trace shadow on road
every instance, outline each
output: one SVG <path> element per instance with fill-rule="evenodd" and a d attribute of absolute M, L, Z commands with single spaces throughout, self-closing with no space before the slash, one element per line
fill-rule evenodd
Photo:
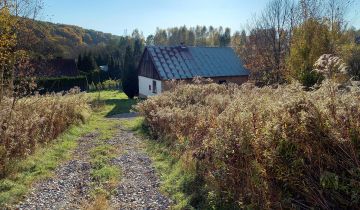
<path fill-rule="evenodd" d="M 107 113 L 106 117 L 112 118 L 115 116 L 123 114 L 131 114 L 130 111 L 133 105 L 134 105 L 139 101 L 136 99 L 108 99 L 103 101 L 106 103 L 104 104 L 109 105 L 115 105 L 115 106 L 111 111 Z M 123 115 L 125 116 L 127 115 Z M 118 117 L 115 117 L 116 118 Z"/>

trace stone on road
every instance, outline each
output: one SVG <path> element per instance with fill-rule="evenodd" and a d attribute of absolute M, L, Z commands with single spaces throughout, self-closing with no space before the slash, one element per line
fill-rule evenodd
<path fill-rule="evenodd" d="M 153 167 L 150 159 L 143 150 L 141 138 L 136 136 L 131 132 L 126 130 L 121 130 L 121 136 L 123 155 L 113 160 L 115 165 L 119 165 L 122 169 L 122 180 L 117 189 L 117 193 L 111 198 L 111 206 L 115 209 L 168 209 L 171 203 L 170 199 L 163 195 L 159 190 L 159 180 Z"/>

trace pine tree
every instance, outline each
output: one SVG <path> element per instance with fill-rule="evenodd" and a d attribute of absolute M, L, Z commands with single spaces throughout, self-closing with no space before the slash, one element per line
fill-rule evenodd
<path fill-rule="evenodd" d="M 80 53 L 78 57 L 77 66 L 78 70 L 83 71 L 83 60 L 81 55 Z"/>
<path fill-rule="evenodd" d="M 135 62 L 135 66 L 137 66 L 138 62 L 140 61 L 143 49 L 141 48 L 143 48 L 143 44 L 141 39 L 139 38 L 135 38 L 134 45 L 134 53 L 133 51 L 134 56 L 133 57 Z"/>
<path fill-rule="evenodd" d="M 122 72 L 121 61 L 120 59 L 116 59 L 115 62 L 115 66 L 114 64 L 115 70 L 114 75 L 115 73 L 115 79 L 121 79 L 122 75 Z"/>
<path fill-rule="evenodd" d="M 229 45 L 231 41 L 231 32 L 230 28 L 226 28 L 225 31 L 225 33 L 221 35 L 220 40 L 220 46 L 222 47 L 229 46 Z"/>
<path fill-rule="evenodd" d="M 87 53 L 89 54 L 85 54 L 82 59 L 81 65 L 81 69 L 80 70 L 86 73 L 90 73 L 98 69 L 97 65 L 94 58 L 91 54 L 92 53 Z"/>
<path fill-rule="evenodd" d="M 122 85 L 124 93 L 131 99 L 135 97 L 138 93 L 138 75 L 135 67 L 134 60 L 134 54 L 131 47 L 127 46 L 125 55 L 124 64 L 124 70 L 122 76 Z"/>

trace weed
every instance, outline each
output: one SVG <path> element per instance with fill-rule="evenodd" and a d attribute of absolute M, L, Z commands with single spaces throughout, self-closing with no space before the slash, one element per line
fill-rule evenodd
<path fill-rule="evenodd" d="M 33 153 L 24 158 L 16 157 L 8 165 L 6 176 L 0 180 L 0 208 L 8 206 L 17 202 L 26 194 L 32 183 L 52 176 L 55 168 L 61 163 L 69 159 L 77 146 L 77 140 L 81 137 L 88 133 L 96 131 L 100 132 L 100 138 L 106 142 L 115 132 L 115 127 L 120 123 L 117 121 L 106 119 L 107 114 L 117 105 L 113 104 L 107 104 L 103 105 L 93 113 L 86 111 L 86 119 L 88 119 L 85 124 L 76 124 L 72 125 L 55 139 L 53 139 L 45 144 L 40 144 L 34 149 Z M 104 166 L 108 166 L 108 160 L 113 156 L 109 152 L 103 150 L 115 151 L 113 147 L 104 146 L 93 150 L 94 162 L 98 161 L 100 170 Z M 94 171 L 94 175 L 98 176 L 102 181 L 106 179 L 111 180 L 118 181 L 120 172 L 114 169 L 108 167 L 98 173 Z M 100 93 L 101 99 L 100 103 L 108 98 L 126 98 L 125 94 L 118 91 L 105 91 Z M 90 93 L 85 95 L 74 95 L 74 98 L 84 97 L 90 101 L 94 101 L 95 93 Z M 29 103 L 34 97 L 29 99 L 22 99 Z M 106 160 L 100 160 L 103 153 Z M 95 159 L 100 156 L 99 160 Z M 83 112 L 87 109 L 79 111 Z"/>
<path fill-rule="evenodd" d="M 285 85 L 275 88 L 269 87 L 257 88 L 250 85 L 237 86 L 231 84 L 226 86 L 214 84 L 201 85 L 185 84 L 176 86 L 170 91 L 137 104 L 137 109 L 144 118 L 144 124 L 148 127 L 150 135 L 157 140 L 153 142 L 161 149 L 155 153 L 155 161 L 159 170 L 164 172 L 165 187 L 170 194 L 176 195 L 175 200 L 196 207 L 203 201 L 206 208 L 255 208 L 267 209 L 278 208 L 301 208 L 305 206 L 319 208 L 355 208 L 360 204 L 358 199 L 360 178 L 357 172 L 359 160 L 360 107 L 360 87 L 352 86 L 345 89 L 342 86 L 326 80 L 316 91 L 306 91 L 298 84 Z M 197 189 L 187 189 L 188 183 L 192 183 L 192 187 Z M 169 154 L 165 156 L 160 153 Z"/>

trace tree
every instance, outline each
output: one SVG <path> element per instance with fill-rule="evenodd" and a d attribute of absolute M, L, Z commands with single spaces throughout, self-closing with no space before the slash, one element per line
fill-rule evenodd
<path fill-rule="evenodd" d="M 134 54 L 132 50 L 131 46 L 127 46 L 125 55 L 124 64 L 124 69 L 122 77 L 122 87 L 125 94 L 131 99 L 135 97 L 138 93 L 138 74 L 135 67 L 134 58 Z"/>
<path fill-rule="evenodd" d="M 343 46 L 343 51 L 341 55 L 349 68 L 349 75 L 353 80 L 360 81 L 360 45 L 353 42 Z"/>
<path fill-rule="evenodd" d="M 108 71 L 110 78 L 115 80 L 120 79 L 121 79 L 121 68 L 119 62 L 119 60 L 114 58 L 113 56 L 110 56 L 108 62 Z"/>
<path fill-rule="evenodd" d="M 146 43 L 145 41 L 146 45 L 147 46 L 153 46 L 154 44 L 154 36 L 153 35 L 149 35 L 146 39 Z"/>
<path fill-rule="evenodd" d="M 231 40 L 231 44 L 235 51 L 238 55 L 242 55 L 244 54 L 243 51 L 244 51 L 247 40 L 247 36 L 245 30 L 241 30 L 243 31 L 241 33 L 237 31 L 233 36 Z"/>
<path fill-rule="evenodd" d="M 323 15 L 323 6 L 324 0 L 300 0 L 299 3 L 299 10 L 300 12 L 299 17 L 301 20 L 301 22 L 305 22 L 311 19 L 320 20 Z"/>
<path fill-rule="evenodd" d="M 191 46 L 195 46 L 195 34 L 193 30 L 189 30 L 188 33 L 188 37 L 187 35 L 188 39 L 186 42 L 187 45 Z"/>
<path fill-rule="evenodd" d="M 344 1 L 342 0 L 329 0 L 325 1 L 325 17 L 328 22 L 328 24 L 330 28 L 331 47 L 333 52 L 334 53 L 340 50 L 340 46 L 344 44 L 344 40 L 346 40 L 346 37 L 344 37 L 344 30 L 346 27 L 347 23 L 345 19 L 346 14 L 348 10 L 353 4 L 353 0 Z"/>
<path fill-rule="evenodd" d="M 246 66 L 252 70 L 254 78 L 259 82 L 264 84 L 281 83 L 285 81 L 286 63 L 285 61 L 290 52 L 291 39 L 293 28 L 296 24 L 296 18 L 297 14 L 295 13 L 297 5 L 291 0 L 271 0 L 259 16 L 250 24 L 251 31 L 247 40 L 245 33 L 237 34 L 239 41 L 237 42 L 245 42 L 243 50 L 239 51 L 244 59 Z"/>
<path fill-rule="evenodd" d="M 16 55 L 13 50 L 17 43 L 16 39 L 16 35 L 12 29 L 12 26 L 15 24 L 13 19 L 8 8 L 6 7 L 0 9 L 0 51 L 1 49 L 0 58 L 0 103 L 5 93 L 12 88 L 13 78 Z"/>
<path fill-rule="evenodd" d="M 289 76 L 298 80 L 302 82 L 302 84 L 309 87 L 313 85 L 317 82 L 319 78 L 317 74 L 313 71 L 313 66 L 316 60 L 322 55 L 331 53 L 331 45 L 329 35 L 330 31 L 328 25 L 315 19 L 309 19 L 298 27 L 294 29 L 291 51 L 288 61 Z"/>
<path fill-rule="evenodd" d="M 83 68 L 82 63 L 83 65 L 83 60 L 81 54 L 79 54 L 78 57 L 77 62 L 77 66 L 78 70 L 82 70 Z"/>
<path fill-rule="evenodd" d="M 241 55 L 245 62 L 246 67 L 251 70 L 251 75 L 254 80 L 259 84 L 265 85 L 266 84 L 276 83 L 273 63 L 274 57 L 272 53 L 272 49 L 271 44 L 268 40 L 264 34 L 268 34 L 267 30 L 273 30 L 271 29 L 260 29 L 256 28 L 251 30 L 248 38 L 242 51 L 240 51 Z"/>
<path fill-rule="evenodd" d="M 225 31 L 225 33 L 223 34 L 221 34 L 220 39 L 220 46 L 222 47 L 229 46 L 229 45 L 231 42 L 231 30 L 230 28 L 226 28 Z"/>
<path fill-rule="evenodd" d="M 133 50 L 134 56 L 133 55 L 134 60 L 136 67 L 142 55 L 144 46 L 143 39 L 142 37 L 133 37 L 134 42 L 133 47 L 134 45 L 134 52 Z"/>
<path fill-rule="evenodd" d="M 17 92 L 14 83 L 16 74 L 27 76 L 28 72 L 32 70 L 28 62 L 30 57 L 27 49 L 24 47 L 23 42 L 19 37 L 19 32 L 24 25 L 21 23 L 30 18 L 35 18 L 41 8 L 42 0 L 0 0 L 0 103 L 5 95 L 14 96 L 16 92 L 22 94 L 22 90 Z M 18 75 L 18 81 L 23 80 L 24 86 L 33 86 L 28 82 L 28 78 L 21 78 Z M 15 105 L 15 98 L 14 103 Z"/>
<path fill-rule="evenodd" d="M 79 70 L 85 73 L 90 73 L 98 69 L 98 67 L 94 58 L 91 53 L 86 53 L 82 56 L 83 57 L 79 56 L 78 67 Z"/>
<path fill-rule="evenodd" d="M 154 38 L 154 44 L 157 45 L 167 45 L 168 41 L 168 36 L 166 30 L 161 29 L 157 28 Z"/>

